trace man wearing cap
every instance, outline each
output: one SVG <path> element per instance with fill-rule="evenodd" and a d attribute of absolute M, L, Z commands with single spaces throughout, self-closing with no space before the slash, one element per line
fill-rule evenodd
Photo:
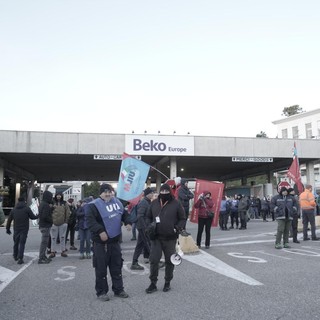
<path fill-rule="evenodd" d="M 293 216 L 297 211 L 297 203 L 296 199 L 292 196 L 288 195 L 288 191 L 286 187 L 282 187 L 280 190 L 278 195 L 272 197 L 271 202 L 271 210 L 273 210 L 278 224 L 276 239 L 275 246 L 276 249 L 282 249 L 281 240 L 283 236 L 283 248 L 290 248 L 289 243 L 289 232 L 291 225 L 291 221 L 293 220 Z"/>
<path fill-rule="evenodd" d="M 131 231 L 130 215 L 125 211 L 121 201 L 114 196 L 114 188 L 109 184 L 102 184 L 100 188 L 100 197 L 94 200 L 85 206 L 85 212 L 93 243 L 93 266 L 95 269 L 95 286 L 96 294 L 99 300 L 104 301 L 110 300 L 108 294 L 109 288 L 107 280 L 107 267 L 109 267 L 112 283 L 112 289 L 116 297 L 128 298 L 128 294 L 124 291 L 122 273 L 122 257 L 120 243 L 122 221 L 126 226 L 128 231 Z"/>
<path fill-rule="evenodd" d="M 146 293 L 152 293 L 158 290 L 156 284 L 157 284 L 159 268 L 159 264 L 163 251 L 165 259 L 165 283 L 163 289 L 164 293 L 170 290 L 170 281 L 172 280 L 174 267 L 170 259 L 172 255 L 176 253 L 176 242 L 179 234 L 184 228 L 186 218 L 184 210 L 178 200 L 173 197 L 170 186 L 167 184 L 163 184 L 160 188 L 158 199 L 152 201 L 147 213 L 146 221 L 147 223 L 147 232 L 151 233 L 151 229 L 153 236 L 151 239 L 150 266 L 150 275 L 149 277 L 151 282 L 150 286 L 146 289 Z"/>
<path fill-rule="evenodd" d="M 20 197 L 17 204 L 11 211 L 7 221 L 6 227 L 6 231 L 10 236 L 11 232 L 10 229 L 12 221 L 14 221 L 14 230 L 13 241 L 14 239 L 13 254 L 14 260 L 16 260 L 18 264 L 23 264 L 24 252 L 29 229 L 29 218 L 34 220 L 38 218 L 26 204 L 25 198 Z"/>
<path fill-rule="evenodd" d="M 305 189 L 300 195 L 299 197 L 300 205 L 302 213 L 303 225 L 303 241 L 310 240 L 308 236 L 308 224 L 310 221 L 311 229 L 312 240 L 316 241 L 320 240 L 316 235 L 315 217 L 316 211 L 315 212 L 316 206 L 315 198 L 312 192 L 312 187 L 310 184 L 306 184 Z"/>
<path fill-rule="evenodd" d="M 300 216 L 300 208 L 299 204 L 298 197 L 299 196 L 295 195 L 295 191 L 293 188 L 289 188 L 287 193 L 296 199 L 297 207 L 297 212 L 294 212 L 291 227 L 290 233 L 292 234 L 293 242 L 295 243 L 299 243 L 301 242 L 297 239 L 298 229 L 298 219 Z"/>
<path fill-rule="evenodd" d="M 144 198 L 140 200 L 140 201 L 137 205 L 137 216 L 138 220 L 136 224 L 138 232 L 138 238 L 135 249 L 133 257 L 132 264 L 130 270 L 144 270 L 144 267 L 138 264 L 138 260 L 143 250 L 144 254 L 144 258 L 149 260 L 150 250 L 150 240 L 145 231 L 146 229 L 146 215 L 149 207 L 151 203 L 151 198 L 152 200 L 154 192 L 149 186 L 144 191 Z"/>

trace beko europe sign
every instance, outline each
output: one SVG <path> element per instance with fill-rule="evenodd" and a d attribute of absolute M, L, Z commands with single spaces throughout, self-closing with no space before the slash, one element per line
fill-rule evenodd
<path fill-rule="evenodd" d="M 131 155 L 139 154 L 140 155 L 156 155 L 179 156 L 194 156 L 194 138 L 192 137 L 167 136 L 145 135 L 126 135 L 125 142 L 125 152 Z"/>

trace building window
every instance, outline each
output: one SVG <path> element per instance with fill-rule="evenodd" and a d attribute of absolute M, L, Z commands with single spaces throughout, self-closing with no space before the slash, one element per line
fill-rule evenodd
<path fill-rule="evenodd" d="M 288 130 L 287 129 L 283 129 L 282 132 L 282 137 L 283 139 L 287 139 L 288 137 Z"/>
<path fill-rule="evenodd" d="M 299 137 L 299 131 L 298 126 L 294 126 L 296 127 L 292 127 L 292 138 L 294 139 L 298 139 Z"/>
<path fill-rule="evenodd" d="M 312 127 L 311 123 L 306 123 L 305 126 L 306 133 L 306 137 L 307 139 L 311 139 L 312 137 Z"/>

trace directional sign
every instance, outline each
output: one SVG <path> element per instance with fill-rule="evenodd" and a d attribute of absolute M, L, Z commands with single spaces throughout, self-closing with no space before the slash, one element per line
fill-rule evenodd
<path fill-rule="evenodd" d="M 232 157 L 232 162 L 273 162 L 273 158 L 269 157 Z"/>
<path fill-rule="evenodd" d="M 122 160 L 122 155 L 118 154 L 95 154 L 93 157 L 94 160 Z M 141 160 L 141 156 L 139 155 L 134 156 L 137 160 Z"/>

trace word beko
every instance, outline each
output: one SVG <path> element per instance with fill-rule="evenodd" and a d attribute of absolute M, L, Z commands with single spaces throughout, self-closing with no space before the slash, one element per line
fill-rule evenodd
<path fill-rule="evenodd" d="M 133 150 L 136 151 L 142 151 L 140 150 L 149 151 L 161 151 L 176 152 L 185 153 L 187 150 L 187 148 L 167 147 L 167 145 L 163 142 L 154 142 L 154 140 L 150 140 L 150 142 L 143 142 L 143 144 L 141 139 L 134 139 L 133 142 Z"/>

